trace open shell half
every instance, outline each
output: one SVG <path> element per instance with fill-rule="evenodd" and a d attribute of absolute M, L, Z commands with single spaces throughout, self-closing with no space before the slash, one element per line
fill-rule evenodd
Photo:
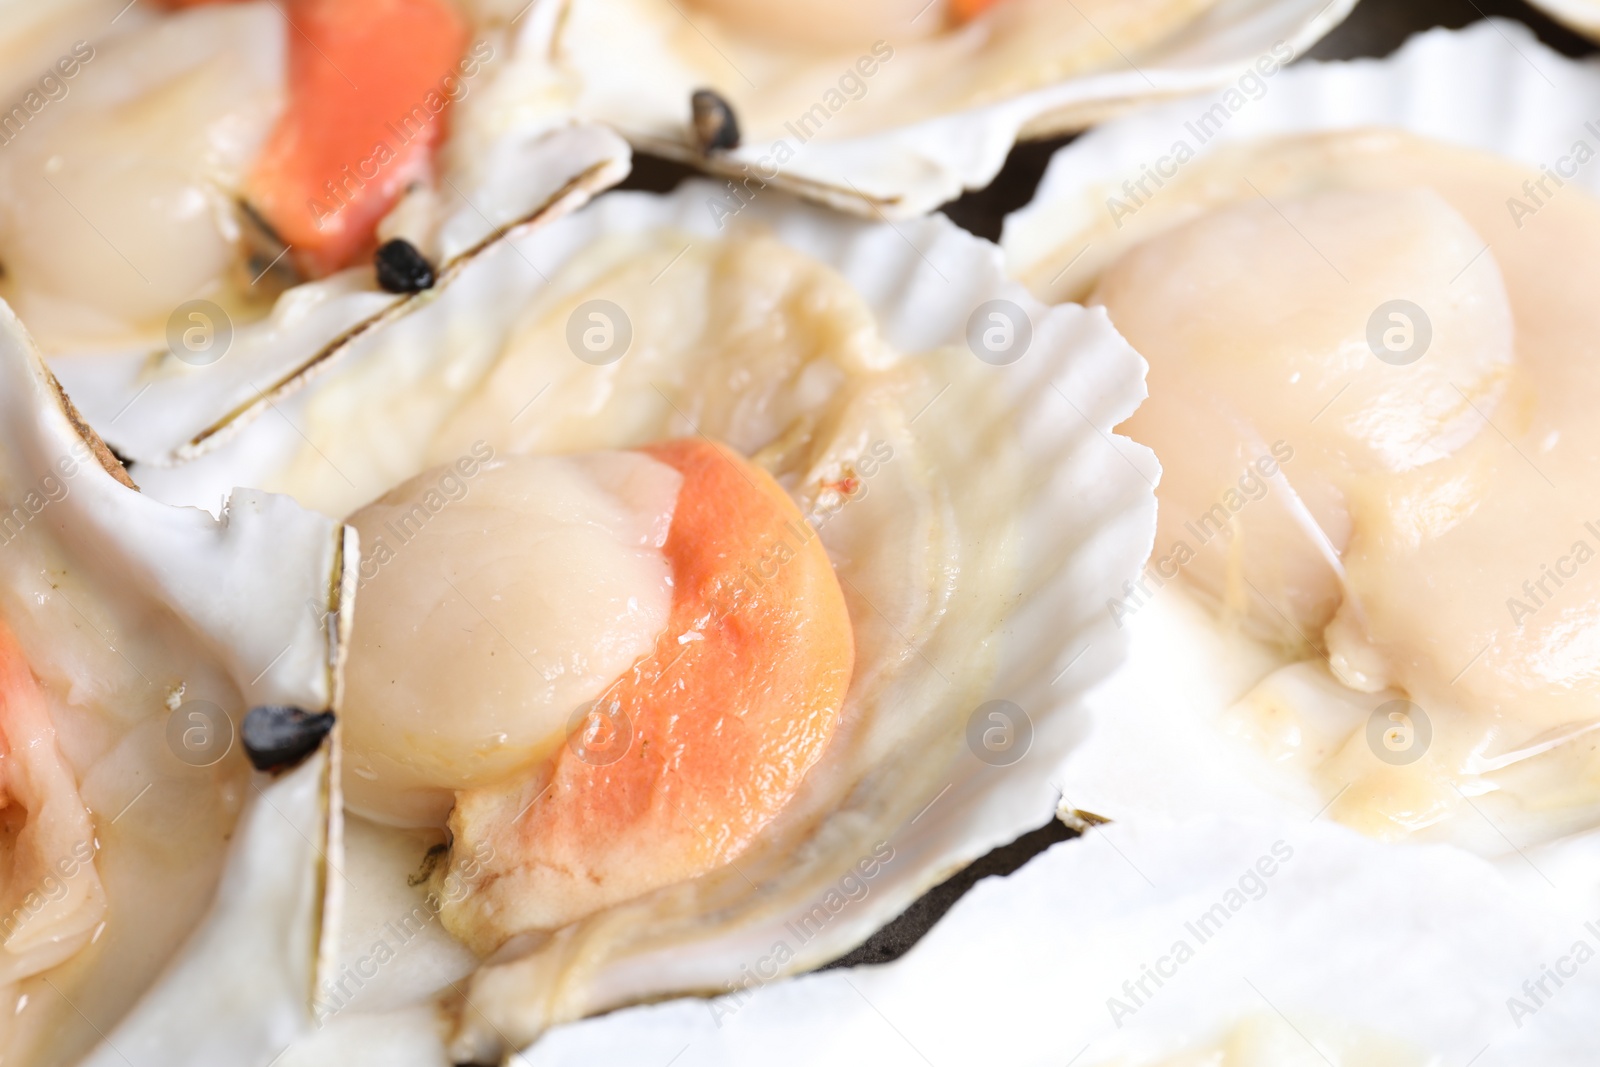
<path fill-rule="evenodd" d="M 288 44 L 299 31 L 276 4 L 210 5 L 175 11 L 132 9 L 99 0 L 76 0 L 46 14 L 0 17 L 0 47 L 12 50 L 18 70 L 52 69 L 60 42 L 83 34 L 72 78 L 58 81 L 63 94 L 20 133 L 0 183 L 20 184 L 63 218 L 59 223 L 135 292 L 151 289 L 172 259 L 148 227 L 113 218 L 117 183 L 149 183 L 148 201 L 170 214 L 169 201 L 190 203 L 185 223 L 203 229 L 211 218 L 239 263 L 214 276 L 201 272 L 176 306 L 113 313 L 110 298 L 80 285 L 64 297 L 56 261 L 35 250 L 54 270 L 27 317 L 80 410 L 119 454 L 135 462 L 166 464 L 206 449 L 220 428 L 266 412 L 291 382 L 333 360 L 356 338 L 436 298 L 467 262 L 504 235 L 561 215 L 627 175 L 630 151 L 614 133 L 531 105 L 532 61 L 500 16 L 476 11 L 468 26 L 473 76 L 455 79 L 459 99 L 443 115 L 450 125 L 431 165 L 431 181 L 416 181 L 377 227 L 381 238 L 403 237 L 424 250 L 432 269 L 432 288 L 407 294 L 384 291 L 368 263 L 313 280 L 275 281 L 274 269 L 292 261 L 293 247 L 267 231 L 262 254 L 251 245 L 252 222 L 238 187 L 260 148 L 234 126 L 266 129 L 282 100 Z M 256 81 L 249 104 L 204 124 L 184 110 L 202 111 L 208 85 L 236 71 Z M 161 166 L 146 141 L 184 143 L 200 136 L 228 163 L 205 163 L 203 180 L 189 175 L 190 155 Z M 8 254 L 39 244 L 36 229 L 14 211 L 7 221 Z M 375 148 L 364 143 L 326 185 L 357 183 Z M 92 125 L 100 114 L 131 115 L 143 124 L 121 133 Z M 405 133 L 391 123 L 385 138 L 404 146 Z M 16 153 L 58 151 L 47 161 Z M 22 285 L 14 260 L 9 284 Z"/>
<path fill-rule="evenodd" d="M 311 1024 L 309 989 L 331 960 L 341 818 L 334 741 L 328 739 L 298 767 L 275 779 L 251 771 L 238 735 L 245 712 L 257 704 L 288 704 L 314 711 L 335 709 L 351 582 L 344 571 L 358 559 L 354 533 L 284 497 L 245 489 L 231 495 L 219 520 L 199 510 L 169 506 L 138 491 L 118 462 L 84 424 L 11 310 L 0 305 L 0 622 L 6 631 L 7 691 L 0 700 L 6 741 L 7 854 L 4 1041 L 8 1056 L 34 1063 L 185 1064 L 267 1061 Z"/>
<path fill-rule="evenodd" d="M 1004 242 L 1012 274 L 1049 299 L 1081 299 L 1107 264 L 1136 243 L 1241 195 L 1228 181 L 1199 180 L 1209 157 L 1285 135 L 1368 130 L 1375 139 L 1397 131 L 1547 169 L 1584 147 L 1592 155 L 1594 138 L 1589 111 L 1600 90 L 1594 70 L 1553 53 L 1517 23 L 1487 22 L 1462 31 L 1434 30 L 1416 37 L 1390 60 L 1325 64 L 1286 72 L 1274 94 L 1226 126 L 1187 164 L 1198 179 L 1186 185 L 1184 169 L 1128 216 L 1117 205 L 1129 202 L 1122 183 L 1148 169 L 1213 102 L 1204 98 L 1174 104 L 1106 126 L 1064 149 L 1052 162 L 1035 202 L 1009 218 Z M 1329 802 L 1328 792 L 1300 773 L 1263 775 L 1260 756 L 1230 737 L 1224 722 L 1230 705 L 1283 662 L 1266 645 L 1208 619 L 1209 613 L 1191 603 L 1181 582 L 1162 590 L 1127 624 L 1146 669 L 1127 671 L 1116 684 L 1126 686 L 1113 712 L 1108 705 L 1089 744 L 1069 762 L 1064 783 L 1071 803 L 1112 819 L 1168 818 L 1201 806 L 1239 816 L 1282 804 L 1311 817 Z M 1567 835 L 1593 823 L 1561 817 L 1563 806 L 1525 805 L 1498 788 L 1476 800 L 1474 810 L 1417 831 L 1424 839 L 1447 840 L 1487 856 L 1516 857 L 1517 847 L 1555 840 L 1592 849 L 1593 830 Z M 1569 182 L 1594 193 L 1600 184 L 1591 169 L 1572 166 Z M 1146 743 L 1150 729 L 1176 739 L 1170 746 Z M 1158 663 L 1187 679 L 1172 690 Z M 1271 177 L 1257 173 L 1257 187 L 1271 197 Z M 1573 801 L 1570 817 L 1593 811 L 1587 802 Z M 1155 696 L 1156 692 L 1192 694 L 1187 701 Z"/>
<path fill-rule="evenodd" d="M 912 218 L 993 180 L 1015 141 L 1070 132 L 1137 105 L 1222 85 L 1292 60 L 1343 19 L 1354 0 L 1245 0 L 1216 4 L 1096 4 L 1088 14 L 1074 5 L 1035 5 L 1060 22 L 1029 30 L 1023 4 L 996 7 L 972 24 L 927 38 L 908 30 L 856 48 L 806 52 L 783 42 L 758 42 L 720 28 L 707 13 L 663 0 L 535 0 L 523 31 L 528 50 L 542 52 L 574 115 L 612 125 L 641 150 L 689 162 L 730 180 L 710 202 L 712 218 L 726 220 L 770 185 L 866 217 Z M 732 150 L 703 151 L 689 114 L 691 94 L 712 88 L 730 104 L 743 141 Z"/>
<path fill-rule="evenodd" d="M 1072 306 L 1047 309 L 1001 275 L 996 249 L 936 217 L 893 226 L 845 218 L 773 194 L 725 233 L 702 210 L 711 187 L 697 181 L 666 197 L 612 192 L 571 217 L 486 252 L 439 301 L 359 343 L 348 363 L 298 396 L 283 420 L 262 420 L 210 456 L 156 475 L 155 491 L 171 499 L 204 503 L 222 481 L 241 479 L 284 489 L 339 515 L 479 441 L 501 454 L 627 447 L 695 433 L 726 441 L 771 471 L 813 521 L 839 575 L 855 630 L 857 665 L 842 728 L 794 801 L 731 867 L 630 900 L 547 935 L 508 945 L 481 966 L 434 944 L 439 973 L 462 975 L 445 993 L 457 1019 L 450 1052 L 458 1059 L 489 1059 L 564 1021 L 667 994 L 715 992 L 824 964 L 853 948 L 929 888 L 986 851 L 1048 821 L 1055 807 L 1054 767 L 1079 738 L 1078 701 L 1121 657 L 1121 642 L 1100 607 L 1150 545 L 1155 467 L 1149 454 L 1111 432 L 1142 398 L 1142 364 L 1099 313 Z M 584 358 L 581 340 L 593 299 L 609 300 L 632 340 L 616 359 Z M 1015 709 L 1012 759 L 985 749 L 995 699 Z M 408 854 L 370 825 L 362 855 Z M 388 864 L 392 885 L 417 866 L 421 849 Z M 875 446 L 893 456 L 867 475 L 861 458 Z M 362 1017 L 355 999 L 333 1026 L 358 1028 Z M 350 904 L 377 931 L 385 908 Z M 353 958 L 370 950 L 371 938 L 348 947 Z"/>

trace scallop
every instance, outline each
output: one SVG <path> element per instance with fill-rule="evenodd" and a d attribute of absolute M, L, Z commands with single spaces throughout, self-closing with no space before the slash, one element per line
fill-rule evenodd
<path fill-rule="evenodd" d="M 477 106 L 501 80 L 527 86 L 527 61 L 499 18 L 469 19 L 447 0 L 365 0 L 355 5 L 318 0 L 298 6 L 293 25 L 280 6 L 269 2 L 188 4 L 128 10 L 82 0 L 45 16 L 9 15 L 0 42 L 34 78 L 15 87 L 17 106 L 0 117 L 7 150 L 0 168 L 0 291 L 29 323 L 83 410 L 123 455 L 142 462 L 171 462 L 241 410 L 261 412 L 286 381 L 336 355 L 355 336 L 418 305 L 423 294 L 453 281 L 457 267 L 509 231 L 561 213 L 627 173 L 627 148 L 613 134 L 529 107 Z"/>
<path fill-rule="evenodd" d="M 1352 5 L 1272 0 L 1218 6 L 1210 0 L 1149 0 L 1061 4 L 1046 0 L 940 0 L 920 5 L 890 0 L 797 7 L 747 0 L 701 0 L 681 6 L 664 0 L 537 0 L 528 13 L 529 46 L 541 49 L 549 72 L 539 99 L 557 96 L 573 115 L 610 124 L 642 150 L 687 161 L 728 179 L 705 203 L 712 220 L 726 223 L 773 186 L 869 217 L 911 218 L 992 180 L 1016 140 L 1074 131 L 1133 103 L 1235 82 L 1241 102 L 1265 91 L 1270 77 L 1340 21 Z M 691 121 L 691 97 L 711 92 L 723 118 L 710 130 Z"/>
<path fill-rule="evenodd" d="M 1404 473 L 1452 455 L 1488 429 L 1472 402 L 1491 408 L 1505 394 L 1513 363 L 1512 309 L 1494 262 L 1462 277 L 1460 271 L 1485 245 L 1478 233 L 1435 192 L 1421 189 L 1395 192 L 1327 191 L 1275 204 L 1261 200 L 1219 209 L 1136 247 L 1105 271 L 1091 296 L 1150 363 L 1151 397 L 1127 427 L 1164 458 L 1163 513 L 1156 553 L 1211 593 L 1281 629 L 1280 612 L 1309 634 L 1324 630 L 1346 593 L 1343 559 L 1355 535 L 1356 479 L 1379 472 Z M 1397 366 L 1375 358 L 1367 340 L 1369 319 L 1397 293 L 1406 293 L 1414 306 L 1428 307 L 1428 358 Z M 1340 406 L 1318 416 L 1318 408 L 1338 392 Z M 1381 320 L 1383 330 L 1408 329 L 1403 313 L 1398 325 Z"/>
<path fill-rule="evenodd" d="M 251 707 L 288 705 L 319 714 L 337 705 L 343 633 L 340 608 L 354 588 L 342 569 L 358 559 L 355 535 L 281 496 L 240 489 L 226 501 L 222 518 L 161 503 L 139 492 L 121 465 L 81 420 L 14 314 L 0 309 L 0 600 L 0 837 L 5 872 L 0 975 L 7 1007 L 1 1040 L 7 1057 L 29 1063 L 204 1063 L 220 1058 L 264 1059 L 312 1024 L 308 990 L 324 962 L 330 865 L 337 865 L 340 816 L 332 742 L 311 743 L 303 759 L 272 776 L 251 772 L 243 724 Z"/>
<path fill-rule="evenodd" d="M 819 965 L 847 952 L 955 867 L 1051 817 L 1051 767 L 1072 736 L 1074 702 L 1115 663 L 1121 641 L 1097 609 L 1152 537 L 1154 468 L 1148 453 L 1109 433 L 1139 400 L 1141 367 L 1098 310 L 1044 308 L 1001 279 L 995 249 L 936 218 L 897 228 L 852 220 L 775 196 L 727 233 L 703 216 L 703 182 L 666 196 L 610 193 L 580 213 L 488 251 L 430 306 L 377 332 L 285 409 L 303 434 L 261 420 L 200 460 L 151 475 L 149 490 L 168 500 L 204 504 L 224 480 L 280 490 L 363 529 L 365 567 L 356 615 L 348 681 L 350 860 L 382 894 L 352 892 L 341 976 L 321 990 L 328 1025 L 359 1034 L 373 1017 L 444 1019 L 454 1060 L 489 1061 L 569 1020 L 674 993 L 736 988 Z M 385 925 L 414 908 L 404 938 Z"/>
<path fill-rule="evenodd" d="M 1454 114 L 1417 121 L 1393 110 L 1408 93 L 1464 100 L 1477 70 L 1514 70 L 1522 55 L 1490 28 L 1427 36 L 1351 89 L 1318 74 L 1292 77 L 1259 131 L 1231 133 L 1133 206 L 1092 175 L 1112 161 L 1091 140 L 1075 178 L 1047 182 L 1039 205 L 1011 223 L 1013 262 L 1041 288 L 1092 295 L 1151 360 L 1151 401 L 1127 426 L 1172 463 L 1162 490 L 1162 538 L 1144 576 L 1109 607 L 1124 625 L 1140 626 L 1223 664 L 1202 683 L 1188 672 L 1198 715 L 1174 736 L 1206 759 L 1159 755 L 1160 773 L 1210 777 L 1201 764 L 1231 767 L 1247 781 L 1197 787 L 1228 811 L 1264 792 L 1387 840 L 1444 840 L 1494 857 L 1544 841 L 1584 848 L 1599 812 L 1589 743 L 1596 720 L 1588 635 L 1597 597 L 1587 564 L 1597 546 L 1581 488 L 1591 478 L 1587 415 L 1588 243 L 1600 206 L 1579 173 L 1593 146 L 1571 140 L 1558 113 L 1533 141 L 1513 141 L 1503 126 Z M 1177 108 L 1123 143 L 1130 158 L 1165 143 Z M 1126 797 L 1107 799 L 1103 781 L 1079 791 L 1083 809 L 1115 818 Z M 1186 588 L 1221 616 L 1220 632 L 1199 636 L 1209 612 L 1187 602 Z M 1358 107 L 1330 103 L 1349 91 Z M 1245 617 L 1250 637 L 1229 631 Z"/>
<path fill-rule="evenodd" d="M 355 626 L 347 688 L 345 735 L 353 773 L 347 791 L 351 807 L 384 821 L 412 819 L 439 826 L 460 791 L 502 780 L 521 766 L 538 762 L 566 742 L 572 710 L 600 698 L 615 679 L 655 647 L 669 620 L 673 573 L 663 553 L 682 478 L 677 471 L 641 453 L 599 452 L 572 456 L 515 456 L 483 463 L 471 455 L 454 467 L 424 472 L 356 512 L 350 520 L 367 545 L 371 579 Z M 429 649 L 430 655 L 397 665 L 394 650 Z M 479 613 L 478 605 L 495 608 L 492 623 Z M 507 649 L 526 650 L 530 663 Z"/>
<path fill-rule="evenodd" d="M 172 310 L 193 297 L 219 297 L 234 259 L 238 225 L 225 189 L 238 188 L 284 107 L 287 88 L 287 26 L 270 7 L 256 4 L 202 8 L 153 21 L 98 45 L 82 40 L 64 52 L 65 68 L 50 73 L 62 94 L 16 131 L 0 170 L 0 254 L 6 267 L 6 298 L 52 350 L 96 347 L 132 334 L 159 337 Z"/>

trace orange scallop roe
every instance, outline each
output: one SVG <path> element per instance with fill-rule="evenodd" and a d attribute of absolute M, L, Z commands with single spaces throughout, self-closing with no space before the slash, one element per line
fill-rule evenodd
<path fill-rule="evenodd" d="M 372 245 L 377 225 L 412 182 L 429 178 L 433 156 L 444 137 L 451 89 L 468 37 L 468 26 L 452 0 L 286 0 L 278 6 L 288 24 L 288 102 L 247 180 L 244 191 L 247 201 L 273 228 L 304 272 L 319 277 L 349 265 Z M 166 0 L 169 7 L 190 7 L 219 0 Z"/>
<path fill-rule="evenodd" d="M 953 18 L 958 22 L 966 22 L 979 16 L 996 4 L 999 0 L 950 0 L 950 8 Z"/>
<path fill-rule="evenodd" d="M 58 777 L 61 770 L 55 744 L 55 732 L 43 694 L 14 635 L 4 621 L 0 619 L 0 809 L 9 806 L 19 792 L 30 787 L 41 788 L 50 782 L 31 780 L 39 776 L 38 769 L 26 765 L 38 758 L 46 759 L 52 771 L 44 776 L 47 780 Z"/>
<path fill-rule="evenodd" d="M 93 853 L 94 830 L 71 766 L 62 753 L 46 696 L 11 628 L 0 618 L 0 808 L 20 807 L 25 816 L 11 815 L 10 823 L 15 835 L 5 842 L 7 881 L 0 885 L 0 898 L 15 903 L 55 874 L 65 874 L 67 859 L 75 860 L 71 868 L 79 874 L 68 890 L 77 900 L 80 920 L 75 933 L 86 935 L 88 927 L 104 913 L 105 901 L 96 872 L 87 864 Z M 9 943 L 0 947 L 0 973 L 14 974 L 17 959 L 11 953 L 29 953 L 28 947 L 16 948 Z M 61 929 L 61 943 L 74 941 L 74 931 Z"/>
<path fill-rule="evenodd" d="M 289 103 L 247 182 L 246 195 L 307 271 L 317 276 L 345 267 L 372 244 L 375 228 L 411 182 L 430 178 L 434 152 L 444 139 L 448 102 L 443 80 L 455 71 L 467 42 L 467 25 L 450 0 L 289 0 L 286 10 L 291 21 Z"/>
<path fill-rule="evenodd" d="M 489 951 L 516 933 L 558 928 L 612 904 L 701 875 L 734 860 L 789 802 L 824 751 L 840 719 L 854 664 L 853 632 L 840 585 L 817 535 L 773 478 L 724 446 L 700 440 L 681 440 L 642 449 L 682 473 L 683 481 L 665 549 L 675 586 L 669 622 L 653 653 L 641 659 L 596 702 L 605 714 L 592 713 L 553 762 L 495 786 L 459 792 L 450 823 L 454 843 L 442 911 L 448 929 L 479 951 Z"/>

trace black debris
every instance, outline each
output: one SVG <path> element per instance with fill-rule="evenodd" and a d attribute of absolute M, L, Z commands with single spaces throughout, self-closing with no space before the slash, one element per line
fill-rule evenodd
<path fill-rule="evenodd" d="M 741 137 L 738 122 L 730 105 L 721 95 L 710 89 L 700 89 L 693 93 L 691 99 L 693 129 L 701 153 L 738 148 Z"/>
<path fill-rule="evenodd" d="M 260 771 L 274 771 L 294 766 L 315 750 L 334 725 L 335 717 L 331 712 L 311 713 L 293 706 L 263 705 L 251 709 L 245 717 L 242 729 L 243 744 L 253 766 Z"/>
<path fill-rule="evenodd" d="M 385 290 L 392 293 L 412 293 L 432 288 L 436 279 L 434 268 L 414 245 L 402 238 L 397 238 L 386 242 L 378 248 L 374 258 L 378 284 Z"/>

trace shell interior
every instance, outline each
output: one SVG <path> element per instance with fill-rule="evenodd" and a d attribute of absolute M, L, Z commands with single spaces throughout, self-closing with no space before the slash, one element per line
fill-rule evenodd
<path fill-rule="evenodd" d="M 785 943 L 779 970 L 786 974 L 839 957 L 956 869 L 1052 816 L 1055 764 L 1081 738 L 1076 703 L 1121 657 L 1122 641 L 1098 609 L 1150 544 L 1155 470 L 1150 454 L 1111 433 L 1142 397 L 1142 365 L 1099 313 L 1072 306 L 1048 309 L 1002 278 L 995 250 L 937 217 L 897 226 L 851 220 L 773 194 L 725 235 L 702 209 L 711 187 L 693 182 L 669 196 L 611 193 L 574 215 L 492 250 L 438 301 L 359 346 L 345 367 L 304 392 L 289 411 L 315 448 L 266 420 L 202 461 L 158 475 L 151 486 L 167 500 L 201 502 L 238 471 L 339 515 L 481 437 L 506 452 L 628 446 L 699 431 L 758 456 L 809 508 L 827 481 L 875 438 L 892 444 L 894 457 L 863 497 L 819 528 L 852 601 L 860 667 L 846 714 L 861 717 L 850 738 L 814 768 L 803 795 L 731 869 L 642 897 L 564 929 L 520 955 L 508 950 L 459 986 L 475 1009 L 463 1012 L 451 1051 L 459 1058 L 483 1058 L 532 1039 L 550 1024 L 669 993 L 725 990 Z M 654 364 L 674 341 L 659 308 L 680 312 L 709 277 L 738 291 L 796 277 L 816 279 L 777 314 L 783 336 L 802 329 L 806 307 L 841 308 L 809 371 L 763 383 L 737 404 L 716 389 L 715 352 L 745 350 L 734 322 L 684 325 L 693 355 Z M 570 311 L 609 277 L 629 278 L 634 353 L 603 367 L 577 360 L 559 339 Z M 896 520 L 906 499 L 959 554 L 964 577 L 998 591 L 1005 605 L 970 592 L 946 618 L 899 611 L 917 601 L 923 548 Z M 1031 720 L 1032 746 L 1010 767 L 987 764 L 968 747 L 968 721 L 988 699 L 1011 700 Z M 974 313 L 995 301 L 1017 310 L 1032 337 L 1013 363 L 997 365 L 976 359 L 969 337 Z M 876 846 L 894 857 L 812 936 L 796 939 L 790 924 L 804 922 Z M 860 368 L 859 383 L 839 390 L 827 369 L 829 353 Z M 621 398 L 596 407 L 580 398 L 599 387 Z M 405 853 L 390 862 L 391 880 L 406 872 Z M 360 1026 L 356 999 L 339 1027 Z M 437 945 L 440 972 L 460 966 Z M 364 991 L 376 1011 L 392 1002 Z"/>
<path fill-rule="evenodd" d="M 1216 5 L 1184 29 L 1088 72 L 1069 71 L 1050 84 L 979 102 L 954 103 L 932 115 L 906 115 L 905 105 L 944 97 L 938 74 L 952 63 L 977 63 L 986 56 L 983 50 L 899 72 L 926 42 L 891 39 L 875 48 L 839 52 L 836 64 L 749 49 L 748 56 L 729 38 L 708 47 L 702 34 L 682 34 L 683 11 L 658 0 L 537 0 L 523 32 L 529 49 L 543 52 L 574 113 L 615 127 L 640 149 L 695 164 L 730 180 L 717 200 L 721 218 L 737 213 L 769 185 L 865 217 L 913 218 L 993 179 L 1016 140 L 1075 131 L 1134 106 L 1224 85 L 1252 75 L 1252 64 L 1299 55 L 1346 16 L 1354 0 L 1254 0 Z M 694 89 L 716 87 L 742 116 L 758 97 L 766 101 L 760 122 L 741 120 L 743 145 L 728 152 L 701 153 L 689 122 L 689 100 Z M 810 62 L 816 77 L 794 75 Z M 616 53 L 631 57 L 626 65 L 609 60 Z M 873 78 L 895 87 L 874 89 Z"/>
<path fill-rule="evenodd" d="M 91 829 L 60 881 L 40 883 L 43 900 L 73 908 L 86 882 L 103 898 L 103 921 L 53 965 L 10 970 L 11 1046 L 35 1062 L 121 1062 L 124 1054 L 159 1063 L 266 1058 L 310 1024 L 309 988 L 331 951 L 328 868 L 338 864 L 340 815 L 331 742 L 299 769 L 275 782 L 253 775 L 236 740 L 238 722 L 255 703 L 285 703 L 320 710 L 336 707 L 347 603 L 354 590 L 343 569 L 358 559 L 356 543 L 341 525 L 272 494 L 240 489 L 225 504 L 223 518 L 164 504 L 136 490 L 120 465 L 82 422 L 16 317 L 0 308 L 0 499 L 7 500 L 0 557 L 0 611 L 44 697 L 54 738 L 30 746 L 57 750 L 78 793 L 48 792 L 37 812 L 12 809 L 7 837 L 14 855 L 60 835 L 75 804 Z M 47 907 L 31 892 L 10 919 L 16 933 Z M 211 1005 L 206 1026 L 189 1026 L 199 1003 Z M 172 1043 L 173 1019 L 183 1019 L 184 1047 Z"/>

